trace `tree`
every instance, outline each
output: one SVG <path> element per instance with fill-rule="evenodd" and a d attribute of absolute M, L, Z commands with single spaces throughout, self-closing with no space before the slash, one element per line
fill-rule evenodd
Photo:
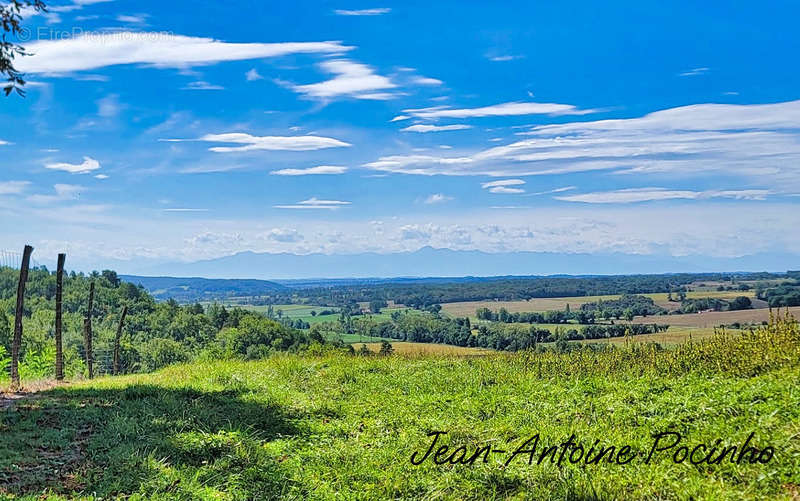
<path fill-rule="evenodd" d="M 382 308 L 389 306 L 386 301 L 381 299 L 371 300 L 369 304 L 369 309 L 371 313 L 375 314 L 379 314 Z"/>
<path fill-rule="evenodd" d="M 46 6 L 42 0 L 9 0 L 11 1 L 0 6 L 0 23 L 3 29 L 2 38 L 0 42 L 0 75 L 5 76 L 8 83 L 3 89 L 6 96 L 15 91 L 22 97 L 25 93 L 22 88 L 25 84 L 22 73 L 16 70 L 13 63 L 16 56 L 24 56 L 29 55 L 22 46 L 7 40 L 9 36 L 18 39 L 25 34 L 21 25 L 23 9 L 32 9 L 33 12 L 46 12 Z"/>
<path fill-rule="evenodd" d="M 388 341 L 384 340 L 381 342 L 380 355 L 390 355 L 394 353 L 394 350 L 392 346 Z"/>

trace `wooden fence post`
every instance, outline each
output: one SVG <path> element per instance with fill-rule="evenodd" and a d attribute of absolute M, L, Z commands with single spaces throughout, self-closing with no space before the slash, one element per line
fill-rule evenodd
<path fill-rule="evenodd" d="M 122 311 L 117 330 L 115 340 L 113 356 L 113 375 L 117 375 L 119 373 L 119 369 L 120 341 L 128 308 L 126 304 Z"/>
<path fill-rule="evenodd" d="M 64 380 L 63 367 L 62 327 L 62 308 L 63 286 L 63 276 L 65 259 L 66 255 L 62 253 L 58 254 L 56 279 L 55 318 L 55 342 L 56 346 L 55 373 L 56 380 Z"/>
<path fill-rule="evenodd" d="M 85 358 L 87 366 L 89 379 L 93 379 L 93 362 L 92 339 L 92 315 L 95 284 L 93 280 L 90 285 L 87 314 L 84 320 L 84 330 L 85 352 L 86 350 Z"/>
<path fill-rule="evenodd" d="M 20 382 L 18 369 L 19 359 L 19 355 L 23 330 L 23 324 L 22 319 L 24 311 L 24 301 L 25 285 L 27 281 L 30 259 L 33 249 L 30 245 L 25 245 L 23 253 L 22 260 L 17 291 L 14 334 L 12 345 L 11 384 L 12 391 L 19 390 Z"/>

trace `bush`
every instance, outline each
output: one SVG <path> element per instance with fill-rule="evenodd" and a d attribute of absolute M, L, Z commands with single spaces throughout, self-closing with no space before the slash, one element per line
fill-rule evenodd
<path fill-rule="evenodd" d="M 156 338 L 145 343 L 140 351 L 142 358 L 142 362 L 145 370 L 155 370 L 169 365 L 188 361 L 190 357 L 181 343 L 168 338 Z"/>

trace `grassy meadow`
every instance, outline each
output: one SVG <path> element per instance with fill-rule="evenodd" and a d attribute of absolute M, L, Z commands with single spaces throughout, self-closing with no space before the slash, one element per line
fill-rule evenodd
<path fill-rule="evenodd" d="M 352 356 L 339 353 L 277 354 L 263 361 L 218 361 L 176 365 L 154 373 L 77 382 L 7 400 L 0 414 L 0 497 L 23 499 L 394 499 L 797 499 L 800 481 L 800 330 L 795 322 L 777 321 L 773 325 L 736 336 L 719 335 L 663 351 L 651 345 L 633 344 L 608 352 L 490 354 L 479 358 L 436 353 L 425 356 Z M 657 432 L 680 432 L 683 445 L 740 446 L 753 431 L 752 446 L 774 448 L 774 458 L 765 464 L 673 462 L 673 449 L 659 451 L 646 463 Z M 563 443 L 574 433 L 576 443 L 604 447 L 629 445 L 636 456 L 627 464 L 552 463 L 548 456 L 529 465 L 527 455 L 519 455 L 506 465 L 512 452 L 537 433 L 544 447 Z M 434 431 L 446 431 L 436 446 L 467 447 L 470 454 L 479 447 L 508 451 L 481 456 L 474 464 L 435 464 L 430 457 L 415 466 L 410 458 L 423 459 Z"/>

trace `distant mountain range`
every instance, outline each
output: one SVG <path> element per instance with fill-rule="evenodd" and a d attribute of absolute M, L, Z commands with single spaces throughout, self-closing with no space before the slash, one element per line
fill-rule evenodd
<path fill-rule="evenodd" d="M 783 272 L 800 267 L 800 254 L 776 253 L 763 253 L 734 258 L 724 258 L 697 256 L 641 255 L 616 253 L 596 254 L 529 252 L 488 253 L 479 251 L 463 251 L 425 247 L 416 251 L 386 254 L 368 253 L 345 255 L 270 253 L 241 252 L 230 256 L 187 263 L 171 263 L 137 266 L 134 271 L 131 266 L 120 267 L 129 273 L 175 277 L 203 277 L 207 278 L 280 280 L 289 286 L 316 281 L 308 279 L 345 279 L 377 277 L 448 277 L 520 275 L 559 275 L 655 274 L 659 273 L 759 271 Z M 254 281 L 252 285 L 261 291 L 265 284 Z M 163 282 L 165 287 L 175 287 L 175 283 Z M 281 286 L 273 281 L 272 286 Z"/>

